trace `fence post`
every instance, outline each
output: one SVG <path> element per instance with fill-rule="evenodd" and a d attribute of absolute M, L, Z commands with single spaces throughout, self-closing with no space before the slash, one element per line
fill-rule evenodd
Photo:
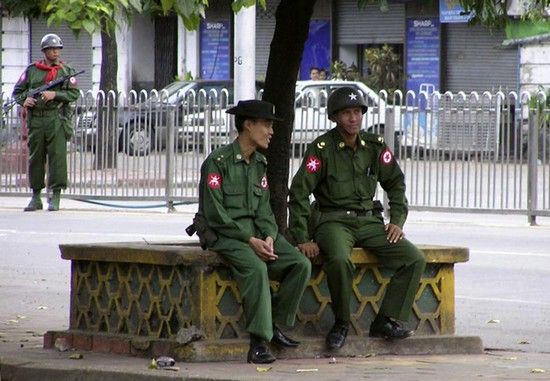
<path fill-rule="evenodd" d="M 536 225 L 536 215 L 535 211 L 537 207 L 537 180 L 538 170 L 537 166 L 538 156 L 538 139 L 537 116 L 535 110 L 529 110 L 528 151 L 527 194 L 527 204 L 528 222 L 531 226 Z"/>
<path fill-rule="evenodd" d="M 205 105 L 204 116 L 204 121 L 203 144 L 203 149 L 205 156 L 205 158 L 210 154 L 211 150 L 211 118 L 212 108 L 210 104 Z"/>
<path fill-rule="evenodd" d="M 166 120 L 167 124 L 167 132 L 166 155 L 166 172 L 165 176 L 166 186 L 165 190 L 166 204 L 169 213 L 175 211 L 173 199 L 172 200 L 173 192 L 173 180 L 174 176 L 173 169 L 175 142 L 175 107 L 168 105 L 167 108 L 167 116 Z"/>
<path fill-rule="evenodd" d="M 395 121 L 394 112 L 394 106 L 386 106 L 385 115 L 384 138 L 387 146 L 391 149 L 394 154 L 394 160 L 396 160 L 395 153 L 395 126 L 394 119 Z M 384 192 L 383 200 L 384 208 L 384 214 L 385 218 L 389 220 L 390 218 L 389 201 L 386 192 Z"/>

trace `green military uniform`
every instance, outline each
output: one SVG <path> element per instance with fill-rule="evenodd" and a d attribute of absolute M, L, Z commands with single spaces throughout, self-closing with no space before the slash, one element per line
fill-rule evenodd
<path fill-rule="evenodd" d="M 339 131 L 335 128 L 318 138 L 307 148 L 305 158 L 292 182 L 289 203 L 290 218 L 289 223 L 290 230 L 298 243 L 304 243 L 313 238 L 319 246 L 324 260 L 324 267 L 332 300 L 332 307 L 337 320 L 350 321 L 350 302 L 354 269 L 350 257 L 351 249 L 355 246 L 366 248 L 376 254 L 381 264 L 396 271 L 387 287 L 385 296 L 379 312 L 388 317 L 406 321 L 409 317 L 416 290 L 425 266 L 424 255 L 405 238 L 393 244 L 387 241 L 383 218 L 380 214 L 373 213 L 373 201 L 378 181 L 388 194 L 392 224 L 402 227 L 406 219 L 408 211 L 405 190 L 404 176 L 391 152 L 378 135 L 359 132 L 356 150 L 346 146 Z M 311 211 L 309 196 L 313 192 L 321 213 L 311 236 L 307 229 Z"/>
<path fill-rule="evenodd" d="M 204 215 L 208 225 L 217 235 L 215 243 L 207 242 L 208 247 L 223 256 L 230 265 L 233 275 L 237 282 L 242 298 L 248 332 L 270 341 L 273 334 L 272 322 L 289 326 L 293 325 L 301 297 L 310 278 L 311 266 L 310 261 L 280 235 L 269 202 L 269 192 L 266 175 L 267 162 L 264 155 L 254 151 L 249 163 L 245 161 L 237 139 L 233 143 L 216 150 L 210 154 L 201 167 L 201 178 L 199 188 L 199 211 Z M 262 239 L 269 237 L 274 238 L 274 252 L 279 256 L 275 261 L 263 262 L 247 243 L 252 236 Z M 280 282 L 280 287 L 272 297 L 270 293 L 270 278 Z"/>
<path fill-rule="evenodd" d="M 27 109 L 27 116 L 29 159 L 29 179 L 30 186 L 34 191 L 38 192 L 45 187 L 44 179 L 45 175 L 46 159 L 48 163 L 48 188 L 56 192 L 67 187 L 67 141 L 72 134 L 72 110 L 69 104 L 77 100 L 79 96 L 79 91 L 76 85 L 76 81 L 73 76 L 71 79 L 49 90 L 56 92 L 55 99 L 46 103 L 39 97 L 35 106 Z M 30 64 L 14 87 L 13 95 L 21 106 L 24 102 L 28 91 L 44 84 L 44 79 L 47 71 L 39 69 L 35 64 Z M 62 63 L 54 79 L 76 72 L 71 67 Z"/>

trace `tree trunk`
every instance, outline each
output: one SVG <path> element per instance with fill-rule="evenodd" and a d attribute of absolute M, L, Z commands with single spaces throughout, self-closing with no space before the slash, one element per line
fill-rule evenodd
<path fill-rule="evenodd" d="M 116 116 L 117 92 L 117 70 L 118 66 L 116 37 L 114 31 L 109 34 L 104 32 L 105 28 L 104 26 L 101 33 L 102 47 L 101 51 L 102 57 L 100 80 L 100 90 L 104 91 L 105 97 L 98 96 L 97 109 L 98 137 L 98 144 L 95 157 L 95 169 L 116 168 L 116 160 L 118 151 L 117 136 L 117 120 Z M 114 91 L 115 97 L 109 96 L 109 91 Z"/>
<path fill-rule="evenodd" d="M 271 205 L 280 231 L 285 232 L 287 225 L 287 205 L 291 132 L 293 127 L 294 115 L 295 88 L 304 48 L 308 35 L 310 22 L 316 0 L 282 0 L 276 11 L 276 26 L 271 44 L 263 99 L 272 102 L 276 107 L 276 113 L 285 120 L 274 124 L 274 134 L 267 153 L 268 163 L 267 174 L 271 192 Z"/>

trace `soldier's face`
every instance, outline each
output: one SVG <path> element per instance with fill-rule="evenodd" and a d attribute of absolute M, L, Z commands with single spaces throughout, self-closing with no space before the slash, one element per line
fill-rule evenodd
<path fill-rule="evenodd" d="M 248 126 L 250 133 L 250 137 L 255 146 L 260 148 L 267 149 L 269 145 L 271 139 L 273 135 L 273 121 L 264 119 L 258 119 L 256 120 L 250 120 L 246 122 L 250 122 Z"/>
<path fill-rule="evenodd" d="M 54 64 L 58 62 L 61 56 L 61 49 L 59 48 L 47 48 L 43 51 L 47 61 Z"/>
<path fill-rule="evenodd" d="M 333 118 L 339 127 L 345 134 L 350 135 L 357 135 L 361 128 L 363 114 L 362 109 L 358 107 L 348 108 L 341 110 L 335 114 Z"/>

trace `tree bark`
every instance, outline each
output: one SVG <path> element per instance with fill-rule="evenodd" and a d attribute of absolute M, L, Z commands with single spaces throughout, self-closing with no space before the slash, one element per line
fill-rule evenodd
<path fill-rule="evenodd" d="M 276 12 L 276 24 L 273 38 L 270 49 L 263 99 L 269 101 L 275 105 L 277 115 L 285 119 L 281 122 L 274 122 L 274 134 L 269 146 L 267 153 L 268 164 L 267 175 L 271 191 L 271 205 L 280 231 L 284 232 L 287 227 L 287 206 L 291 133 L 294 121 L 294 106 L 296 81 L 301 63 L 305 42 L 308 36 L 310 22 L 316 0 L 281 0 Z"/>
<path fill-rule="evenodd" d="M 102 46 L 101 52 L 102 56 L 100 83 L 100 90 L 104 91 L 105 97 L 98 96 L 97 101 L 98 144 L 95 157 L 95 169 L 116 168 L 116 160 L 118 151 L 117 136 L 117 124 L 116 111 L 117 97 L 109 97 L 109 91 L 113 91 L 117 95 L 117 70 L 118 66 L 117 53 L 117 46 L 115 32 L 108 34 L 103 26 L 101 34 Z"/>

